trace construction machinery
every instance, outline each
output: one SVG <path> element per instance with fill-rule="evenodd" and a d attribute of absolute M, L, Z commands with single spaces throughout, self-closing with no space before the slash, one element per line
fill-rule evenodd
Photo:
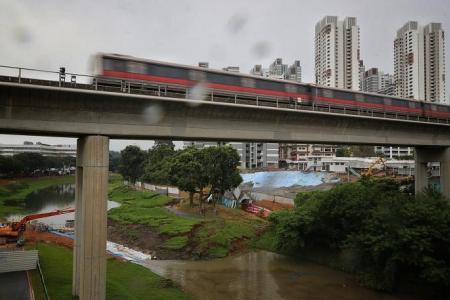
<path fill-rule="evenodd" d="M 371 164 L 366 172 L 361 175 L 368 176 L 372 176 L 375 168 L 378 165 L 383 165 L 383 166 L 384 171 L 386 169 L 385 166 L 386 159 L 382 157 L 380 157 Z"/>
<path fill-rule="evenodd" d="M 23 235 L 26 229 L 26 224 L 31 221 L 42 218 L 70 213 L 76 210 L 73 208 L 63 208 L 65 209 L 56 210 L 44 213 L 33 214 L 25 216 L 18 222 L 11 222 L 4 224 L 0 224 L 0 244 L 5 243 L 16 242 L 18 246 L 22 246 L 24 242 Z"/>

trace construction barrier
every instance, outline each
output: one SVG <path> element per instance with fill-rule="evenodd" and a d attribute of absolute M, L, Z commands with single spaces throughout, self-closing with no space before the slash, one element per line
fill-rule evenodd
<path fill-rule="evenodd" d="M 15 251 L 0 251 L 0 273 L 31 270 L 36 268 L 38 259 L 38 250 L 26 250 L 28 251 L 20 250 Z"/>

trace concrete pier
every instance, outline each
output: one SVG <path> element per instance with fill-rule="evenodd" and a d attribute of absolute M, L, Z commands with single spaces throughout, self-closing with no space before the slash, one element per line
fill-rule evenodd
<path fill-rule="evenodd" d="M 106 287 L 106 259 L 107 207 L 107 191 L 109 156 L 109 138 L 104 136 L 87 136 L 78 139 L 77 144 L 76 196 L 75 231 L 75 237 L 73 261 L 73 283 L 72 294 L 83 300 L 105 299 Z"/>
<path fill-rule="evenodd" d="M 415 150 L 416 155 L 415 176 L 415 188 L 416 194 L 422 192 L 429 185 L 427 171 L 427 163 L 432 162 L 440 162 L 440 180 L 441 192 L 446 198 L 450 200 L 450 147 L 416 147 Z"/>

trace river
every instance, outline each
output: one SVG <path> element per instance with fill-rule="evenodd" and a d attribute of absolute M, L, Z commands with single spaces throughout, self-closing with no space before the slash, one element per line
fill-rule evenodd
<path fill-rule="evenodd" d="M 57 185 L 36 191 L 27 196 L 25 200 L 25 208 L 30 214 L 41 213 L 69 207 L 74 208 L 75 206 L 75 184 L 63 184 L 61 185 Z M 69 213 L 67 214 L 38 219 L 37 221 L 48 225 L 55 228 L 59 228 L 65 225 L 66 220 L 74 220 L 74 213 Z M 23 218 L 26 214 L 13 214 L 7 217 L 7 221 L 17 221 Z M 108 200 L 108 209 L 120 206 L 120 204 L 116 202 Z"/>
<path fill-rule="evenodd" d="M 296 260 L 292 258 L 265 251 L 258 251 L 221 259 L 205 261 L 138 260 L 139 264 L 166 278 L 170 278 L 198 300 L 219 300 L 223 299 L 242 300 L 255 299 L 262 300 L 287 299 L 381 299 L 412 299 L 405 297 L 398 297 L 377 292 L 359 286 L 351 275 L 324 267 L 310 262 Z M 44 212 L 67 207 L 74 207 L 74 199 L 75 189 L 73 184 L 55 186 L 34 192 L 25 201 L 26 208 L 32 213 Z M 39 221 L 56 227 L 64 225 L 65 220 L 74 218 L 73 213 L 41 219 Z M 108 200 L 108 208 L 117 207 L 118 203 Z M 9 219 L 20 219 L 21 215 L 9 216 Z"/>

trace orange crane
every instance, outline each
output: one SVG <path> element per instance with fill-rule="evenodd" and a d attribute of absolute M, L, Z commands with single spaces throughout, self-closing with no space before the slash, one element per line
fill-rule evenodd
<path fill-rule="evenodd" d="M 17 241 L 18 245 L 23 244 L 23 240 L 22 236 L 26 228 L 26 224 L 30 221 L 37 219 L 74 212 L 76 210 L 73 208 L 63 208 L 65 209 L 55 210 L 50 212 L 35 214 L 28 215 L 24 217 L 18 222 L 14 222 L 8 223 L 3 226 L 0 226 L 0 239 L 2 238 L 10 240 Z"/>

